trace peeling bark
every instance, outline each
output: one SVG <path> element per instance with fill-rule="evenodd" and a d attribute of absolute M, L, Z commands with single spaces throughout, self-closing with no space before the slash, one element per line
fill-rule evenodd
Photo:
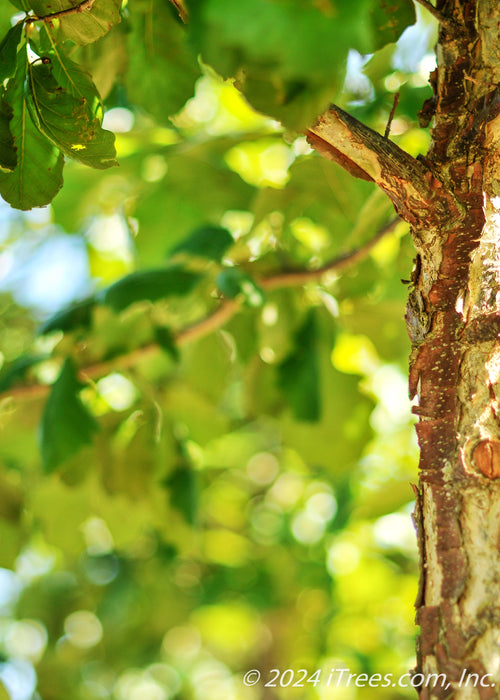
<path fill-rule="evenodd" d="M 437 50 L 437 69 L 431 77 L 435 98 L 424 107 L 422 118 L 428 119 L 432 113 L 432 145 L 426 157 L 417 161 L 334 106 L 308 132 L 309 141 L 319 152 L 342 165 L 354 175 L 375 181 L 389 196 L 400 216 L 410 222 L 417 255 L 406 316 L 412 347 L 410 362 L 410 395 L 416 399 L 415 413 L 420 417 L 416 427 L 420 450 L 420 478 L 414 517 L 420 537 L 421 576 L 416 619 L 421 628 L 416 671 L 426 678 L 431 674 L 446 674 L 446 686 L 423 683 L 418 693 L 421 699 L 454 697 L 460 700 L 486 700 L 500 697 L 500 144 L 500 3 L 496 0 L 437 0 L 436 9 L 445 20 L 441 25 Z"/>

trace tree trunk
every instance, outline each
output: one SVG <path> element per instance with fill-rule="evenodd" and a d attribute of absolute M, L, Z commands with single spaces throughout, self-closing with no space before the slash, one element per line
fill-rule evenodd
<path fill-rule="evenodd" d="M 428 156 L 416 160 L 333 105 L 308 133 L 308 140 L 319 152 L 342 165 L 354 175 L 375 181 L 391 198 L 399 214 L 410 223 L 417 252 L 406 316 L 412 347 L 410 362 L 410 395 L 416 399 L 417 431 L 421 454 L 415 519 L 420 536 L 421 578 L 417 604 L 417 623 L 421 626 L 415 680 L 421 699 L 452 696 L 460 700 L 500 698 L 500 342 L 500 3 L 496 0 L 438 0 L 434 13 L 441 18 L 436 70 L 430 78 L 435 97 L 423 106 L 422 119 L 433 118 L 432 143 Z"/>
<path fill-rule="evenodd" d="M 416 518 L 421 537 L 422 570 L 416 620 L 421 627 L 417 670 L 424 675 L 419 697 L 492 698 L 500 697 L 500 406 L 497 398 L 500 394 L 500 196 L 498 148 L 500 144 L 500 45 L 499 41 L 500 7 L 497 0 L 454 1 L 437 4 L 449 20 L 441 29 L 437 50 L 438 66 L 433 76 L 435 116 L 432 132 L 433 141 L 426 163 L 442 184 L 448 212 L 434 229 L 415 227 L 414 234 L 418 260 L 408 306 L 407 319 L 413 347 L 410 365 L 410 394 L 418 397 L 420 460 L 420 483 Z M 446 683 L 428 679 L 434 673 L 446 674 Z"/>

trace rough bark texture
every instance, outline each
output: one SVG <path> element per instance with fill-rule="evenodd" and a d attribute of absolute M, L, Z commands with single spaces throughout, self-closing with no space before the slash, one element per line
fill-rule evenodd
<path fill-rule="evenodd" d="M 410 360 L 410 394 L 416 398 L 417 431 L 420 448 L 420 477 L 415 518 L 421 546 L 421 579 L 416 609 L 421 632 L 416 673 L 421 673 L 420 699 L 453 697 L 462 700 L 500 698 L 500 184 L 500 3 L 496 0 L 437 0 L 436 10 L 447 20 L 441 26 L 437 51 L 437 69 L 431 77 L 435 97 L 424 105 L 421 115 L 423 122 L 432 119 L 432 145 L 428 154 L 417 162 L 334 106 L 308 133 L 310 144 L 357 176 L 374 180 L 391 198 L 399 214 L 411 224 L 417 253 L 406 317 L 413 348 Z"/>
<path fill-rule="evenodd" d="M 496 0 L 449 0 L 437 6 L 455 25 L 442 28 L 437 49 L 438 67 L 433 77 L 434 101 L 433 141 L 426 163 L 443 185 L 442 193 L 448 201 L 449 213 L 434 231 L 415 227 L 414 236 L 421 262 L 419 274 L 409 300 L 407 317 L 411 331 L 413 315 L 421 318 L 420 332 L 413 336 L 410 381 L 411 394 L 418 397 L 420 460 L 420 508 L 416 515 L 423 535 L 421 596 L 417 603 L 417 621 L 421 628 L 418 669 L 427 679 L 431 673 L 446 673 L 447 684 L 420 688 L 420 697 L 500 698 L 500 481 L 500 427 L 497 398 L 500 376 L 500 347 L 498 343 L 500 312 L 499 256 L 500 208 L 498 178 L 499 44 L 500 8 Z"/>

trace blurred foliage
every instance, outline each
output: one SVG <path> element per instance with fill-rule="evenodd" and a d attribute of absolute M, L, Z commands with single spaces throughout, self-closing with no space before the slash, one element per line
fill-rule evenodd
<path fill-rule="evenodd" d="M 30 56 L 16 29 L 0 50 L 0 70 L 9 78 L 1 120 L 20 126 L 20 109 L 31 100 L 18 71 L 26 71 L 38 101 L 26 136 L 48 151 L 57 169 L 42 173 L 36 159 L 0 173 L 0 191 L 19 193 L 19 167 L 26 168 L 34 194 L 60 187 L 62 155 L 73 144 L 67 109 L 80 99 L 79 117 L 98 128 L 90 158 L 98 169 L 87 168 L 83 157 L 65 161 L 63 186 L 49 207 L 24 212 L 0 206 L 0 697 L 15 700 L 210 700 L 407 698 L 413 689 L 326 686 L 331 668 L 348 668 L 354 673 L 404 674 L 413 664 L 413 601 L 416 595 L 416 545 L 410 517 L 417 457 L 405 379 L 409 345 L 402 320 L 413 253 L 406 226 L 400 222 L 355 265 L 317 275 L 315 271 L 370 240 L 395 215 L 381 193 L 311 151 L 299 131 L 333 99 L 383 134 L 396 90 L 401 92 L 391 137 L 413 155 L 427 151 L 428 133 L 417 126 L 416 114 L 426 96 L 435 28 L 430 19 L 419 14 L 417 26 L 412 2 L 274 1 L 189 0 L 185 26 L 167 0 L 123 2 L 95 0 L 95 15 L 75 14 L 49 24 L 29 23 L 28 41 L 50 64 Z M 244 686 L 243 674 L 254 667 L 269 681 L 271 669 L 321 669 L 323 682 L 297 687 Z M 6 34 L 16 8 L 43 14 L 67 7 L 63 0 L 18 0 L 0 6 L 0 29 Z M 296 270 L 312 273 L 294 284 L 275 281 Z M 102 168 L 112 158 L 109 132 L 114 132 L 118 167 Z M 46 123 L 48 104 L 57 107 L 53 123 Z"/>

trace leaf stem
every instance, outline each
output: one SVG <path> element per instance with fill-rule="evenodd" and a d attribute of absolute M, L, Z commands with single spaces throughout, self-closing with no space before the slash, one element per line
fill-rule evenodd
<path fill-rule="evenodd" d="M 77 4 L 68 8 L 42 16 L 33 15 L 27 17 L 26 24 L 32 23 L 37 21 L 41 21 L 49 23 L 55 19 L 91 10 L 96 0 L 83 0 Z"/>
<path fill-rule="evenodd" d="M 378 231 L 374 237 L 358 248 L 337 257 L 316 270 L 293 270 L 280 272 L 265 278 L 256 279 L 256 284 L 265 290 L 273 290 L 299 286 L 312 281 L 320 280 L 325 273 L 335 271 L 339 272 L 365 258 L 375 245 L 401 221 L 400 217 L 395 217 Z M 182 346 L 200 339 L 221 328 L 231 320 L 241 308 L 242 302 L 236 299 L 222 301 L 212 313 L 191 325 L 179 331 L 174 338 L 175 344 Z M 158 351 L 158 344 L 150 343 L 123 355 L 103 362 L 99 362 L 79 369 L 79 378 L 84 381 L 95 380 L 113 371 L 128 369 L 140 361 L 143 361 Z M 19 400 L 33 400 L 42 398 L 50 391 L 50 385 L 40 384 L 20 385 L 0 394 L 0 403 L 14 399 Z"/>

